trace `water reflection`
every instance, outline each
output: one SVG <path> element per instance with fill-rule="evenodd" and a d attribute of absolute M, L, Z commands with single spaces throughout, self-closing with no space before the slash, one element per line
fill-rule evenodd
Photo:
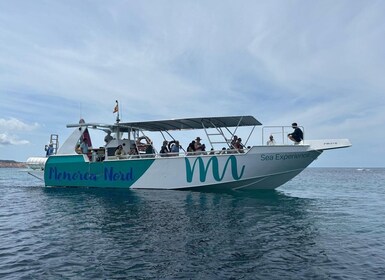
<path fill-rule="evenodd" d="M 298 252 L 315 251 L 316 255 L 320 252 L 314 241 L 318 233 L 309 214 L 314 206 L 311 200 L 289 197 L 277 191 L 241 191 L 228 193 L 218 192 L 174 191 L 103 189 L 44 188 L 44 193 L 49 199 L 44 201 L 42 210 L 52 220 L 61 225 L 46 227 L 46 234 L 53 240 L 61 239 L 62 246 L 70 248 L 75 252 L 85 254 L 92 259 L 97 259 L 103 262 L 123 262 L 126 266 L 131 276 L 147 273 L 154 273 L 166 278 L 176 274 L 191 278 L 196 272 L 196 267 L 210 264 L 215 271 L 236 271 L 244 269 L 256 271 L 266 270 L 272 261 L 299 262 Z M 217 273 L 205 276 L 219 279 Z M 100 272 L 105 268 L 99 267 L 95 270 Z"/>

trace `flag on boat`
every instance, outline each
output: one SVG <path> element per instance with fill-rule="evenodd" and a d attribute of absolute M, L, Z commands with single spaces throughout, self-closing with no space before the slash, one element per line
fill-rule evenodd
<path fill-rule="evenodd" d="M 118 103 L 117 103 L 114 108 L 113 113 L 115 113 L 119 111 L 119 108 Z"/>

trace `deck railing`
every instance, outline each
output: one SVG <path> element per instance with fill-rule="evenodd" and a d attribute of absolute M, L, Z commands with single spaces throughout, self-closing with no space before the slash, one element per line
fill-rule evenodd
<path fill-rule="evenodd" d="M 260 145 L 267 145 L 267 141 L 268 141 L 271 134 L 274 138 L 276 146 L 277 145 L 285 145 L 292 144 L 294 143 L 290 140 L 289 140 L 287 135 L 293 132 L 294 131 L 292 127 L 293 126 L 264 126 L 262 129 L 262 140 L 261 138 L 262 144 Z M 303 126 L 297 126 L 303 131 L 304 138 L 305 140 L 305 131 Z"/>
<path fill-rule="evenodd" d="M 196 152 L 188 152 L 172 153 L 162 154 L 158 153 L 154 154 L 146 154 L 142 153 L 134 155 L 129 155 L 129 154 L 118 156 L 108 156 L 105 158 L 103 160 L 117 160 L 136 159 L 140 159 L 163 158 L 167 158 L 180 157 L 193 156 L 202 155 L 200 156 L 213 155 L 218 155 L 237 154 L 241 154 L 245 153 L 250 149 L 246 148 L 240 150 L 233 149 L 221 150 L 202 151 Z M 103 161 L 101 160 L 103 159 L 93 158 L 92 161 Z"/>

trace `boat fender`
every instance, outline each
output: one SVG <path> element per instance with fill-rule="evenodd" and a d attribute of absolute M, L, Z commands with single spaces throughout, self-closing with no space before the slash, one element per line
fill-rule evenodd
<path fill-rule="evenodd" d="M 174 146 L 176 141 L 174 140 L 170 141 L 168 144 L 168 148 L 170 152 L 173 146 Z"/>

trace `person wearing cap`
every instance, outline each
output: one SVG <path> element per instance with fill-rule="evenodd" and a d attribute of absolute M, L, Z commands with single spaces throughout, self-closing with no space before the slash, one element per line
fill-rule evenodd
<path fill-rule="evenodd" d="M 195 140 L 195 151 L 197 152 L 204 151 L 205 149 L 205 145 L 200 142 L 201 141 L 200 137 L 197 137 Z"/>
<path fill-rule="evenodd" d="M 288 138 L 292 141 L 295 143 L 293 144 L 299 144 L 303 139 L 303 134 L 302 130 L 298 127 L 297 123 L 293 122 L 295 123 L 292 123 L 292 128 L 295 130 L 292 133 L 288 134 Z"/>

